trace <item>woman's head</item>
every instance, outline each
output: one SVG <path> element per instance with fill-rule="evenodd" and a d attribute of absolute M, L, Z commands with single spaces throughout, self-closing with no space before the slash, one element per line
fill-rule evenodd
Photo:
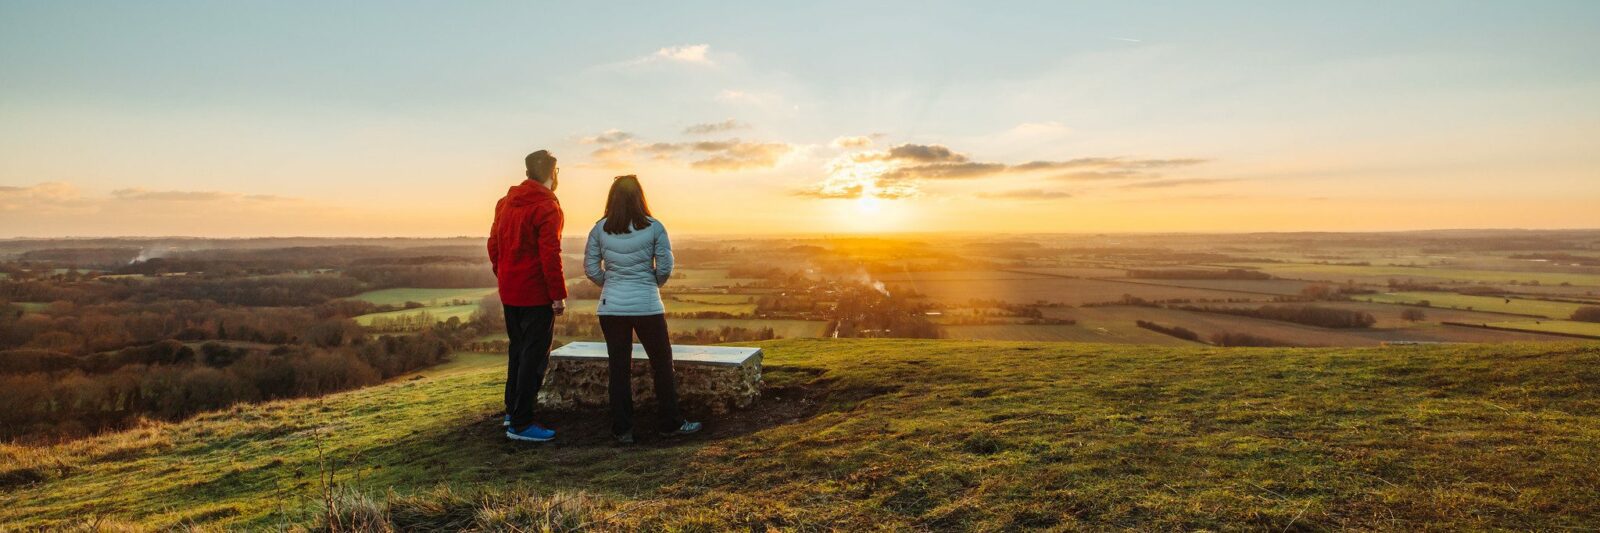
<path fill-rule="evenodd" d="M 624 175 L 615 178 L 609 192 L 605 210 L 606 221 L 603 228 L 606 233 L 611 234 L 625 233 L 648 227 L 650 223 L 647 217 L 651 216 L 641 185 L 635 175 Z"/>

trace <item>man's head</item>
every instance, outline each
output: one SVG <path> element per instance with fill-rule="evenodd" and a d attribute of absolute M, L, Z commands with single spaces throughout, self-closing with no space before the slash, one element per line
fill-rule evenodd
<path fill-rule="evenodd" d="M 526 178 L 543 184 L 551 190 L 555 191 L 558 181 L 558 169 L 556 165 L 557 159 L 546 150 L 540 150 L 525 156 Z"/>

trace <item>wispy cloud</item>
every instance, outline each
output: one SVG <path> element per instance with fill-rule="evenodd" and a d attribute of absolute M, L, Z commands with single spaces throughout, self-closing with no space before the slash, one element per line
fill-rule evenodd
<path fill-rule="evenodd" d="M 1073 194 L 1063 191 L 1059 191 L 1036 189 L 1022 189 L 998 192 L 985 192 L 977 194 L 980 198 L 1014 200 L 1044 200 L 1065 198 L 1069 198 Z"/>
<path fill-rule="evenodd" d="M 750 127 L 748 125 L 731 118 L 720 122 L 695 124 L 687 127 L 683 130 L 683 134 L 696 135 L 704 135 L 741 129 Z"/>
<path fill-rule="evenodd" d="M 70 183 L 58 182 L 46 182 L 28 186 L 0 186 L 0 212 L 13 211 L 20 211 L 32 209 L 59 210 L 85 207 L 87 204 L 80 190 Z"/>
<path fill-rule="evenodd" d="M 1134 189 L 1165 188 L 1205 185 L 1224 183 L 1240 181 L 1236 179 L 1216 178 L 1190 178 L 1188 179 L 1174 179 L 1138 182 L 1123 185 L 1119 188 Z"/>
<path fill-rule="evenodd" d="M 714 66 L 715 62 L 707 56 L 710 49 L 710 44 L 695 44 L 691 45 L 670 46 L 661 48 L 651 55 L 640 58 L 638 62 L 668 62 Z"/>
<path fill-rule="evenodd" d="M 868 136 L 842 136 L 834 139 L 829 145 L 835 148 L 850 149 L 867 148 L 872 146 L 874 142 L 872 137 Z"/>
<path fill-rule="evenodd" d="M 777 166 L 783 157 L 797 149 L 793 144 L 778 142 L 757 142 L 738 139 L 674 142 L 642 142 L 633 134 L 618 130 L 610 130 L 585 138 L 580 142 L 597 145 L 590 155 L 599 164 L 610 167 L 626 167 L 642 156 L 659 161 L 671 161 L 684 160 L 692 168 L 714 172 L 738 170 L 771 168 Z"/>
<path fill-rule="evenodd" d="M 940 144 L 922 144 L 906 143 L 879 150 L 866 150 L 871 145 L 854 139 L 847 141 L 835 140 L 834 147 L 851 150 L 834 158 L 826 165 L 827 176 L 798 194 L 818 198 L 854 198 L 864 196 L 884 198 L 903 198 L 919 195 L 924 181 L 993 178 L 1014 175 L 1022 176 L 1055 171 L 1054 180 L 1149 180 L 1161 177 L 1160 172 L 1205 163 L 1205 159 L 1187 158 L 1167 158 L 1087 157 L 1059 160 L 1037 160 L 1014 164 L 975 160 L 970 156 Z M 1062 197 L 1068 193 L 1033 189 L 1026 191 L 1036 198 L 1047 193 Z"/>

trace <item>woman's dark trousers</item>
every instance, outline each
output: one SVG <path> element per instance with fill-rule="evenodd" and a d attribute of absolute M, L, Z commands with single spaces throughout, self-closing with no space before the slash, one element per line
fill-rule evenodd
<path fill-rule="evenodd" d="M 661 430 L 665 432 L 676 430 L 684 422 L 679 412 L 673 371 L 671 346 L 664 314 L 644 316 L 622 316 L 600 315 L 599 320 L 606 341 L 609 361 L 609 397 L 613 434 L 624 435 L 632 431 L 633 402 L 631 380 L 633 338 L 636 333 L 648 357 L 652 372 L 655 395 L 661 415 Z"/>
<path fill-rule="evenodd" d="M 552 306 L 515 306 L 505 305 L 504 310 L 509 343 L 508 371 L 505 392 L 506 413 L 510 416 L 511 429 L 522 429 L 533 423 L 538 394 L 548 366 L 550 349 L 553 341 L 553 323 L 554 315 Z"/>

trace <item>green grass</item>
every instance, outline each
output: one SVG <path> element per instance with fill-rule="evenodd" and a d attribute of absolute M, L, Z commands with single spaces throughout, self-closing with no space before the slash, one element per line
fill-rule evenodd
<path fill-rule="evenodd" d="M 442 372 L 324 398 L 253 405 L 42 449 L 0 446 L 0 502 L 0 522 L 18 530 L 92 523 L 166 528 L 190 524 L 235 529 L 314 523 L 322 471 L 334 471 L 341 502 L 380 511 L 403 530 L 464 528 L 459 521 L 502 517 L 510 500 L 602 529 L 687 530 L 1012 530 L 1042 528 L 1106 530 L 1573 530 L 1594 527 L 1600 509 L 1600 343 L 1421 346 L 1320 349 L 1239 349 L 996 342 L 813 339 L 766 342 L 769 395 L 745 412 L 709 419 L 705 434 L 673 442 L 649 437 L 632 449 L 611 446 L 602 413 L 560 414 L 558 442 L 535 447 L 504 442 L 498 426 L 503 371 L 493 356 Z M 563 493 L 584 495 L 574 504 L 560 504 Z"/>
<path fill-rule="evenodd" d="M 1548 320 L 1540 321 L 1489 322 L 1487 326 L 1510 328 L 1523 330 L 1585 335 L 1600 337 L 1600 323 L 1596 323 L 1564 320 Z"/>
<path fill-rule="evenodd" d="M 370 326 L 377 318 L 393 318 L 418 315 L 425 313 L 432 315 L 438 322 L 444 322 L 453 317 L 458 318 L 464 322 L 470 320 L 473 314 L 479 308 L 477 304 L 464 305 L 427 307 L 361 315 L 354 318 L 357 323 L 363 326 Z"/>
<path fill-rule="evenodd" d="M 1573 303 L 1511 298 L 1508 303 L 1506 298 L 1491 296 L 1478 296 L 1436 292 L 1396 292 L 1354 296 L 1358 299 L 1382 303 L 1412 304 L 1421 301 L 1428 301 L 1432 307 L 1444 308 L 1467 309 L 1490 312 L 1507 313 L 1562 319 L 1570 317 L 1581 305 Z"/>
<path fill-rule="evenodd" d="M 451 289 L 416 288 L 397 288 L 372 291 L 357 295 L 351 298 L 367 301 L 377 305 L 390 305 L 401 306 L 408 302 L 417 302 L 427 306 L 442 305 L 455 300 L 465 300 L 474 302 L 497 291 L 497 287 L 487 288 Z"/>
<path fill-rule="evenodd" d="M 1360 277 L 1425 278 L 1498 284 L 1504 284 L 1512 281 L 1525 282 L 1536 281 L 1545 285 L 1558 285 L 1562 283 L 1584 286 L 1600 286 L 1600 275 L 1553 272 L 1542 272 L 1479 270 L 1447 268 L 1390 266 L 1330 265 L 1306 263 L 1236 263 L 1228 266 L 1241 266 L 1254 268 L 1280 277 L 1332 281 L 1343 281 L 1351 276 Z"/>

